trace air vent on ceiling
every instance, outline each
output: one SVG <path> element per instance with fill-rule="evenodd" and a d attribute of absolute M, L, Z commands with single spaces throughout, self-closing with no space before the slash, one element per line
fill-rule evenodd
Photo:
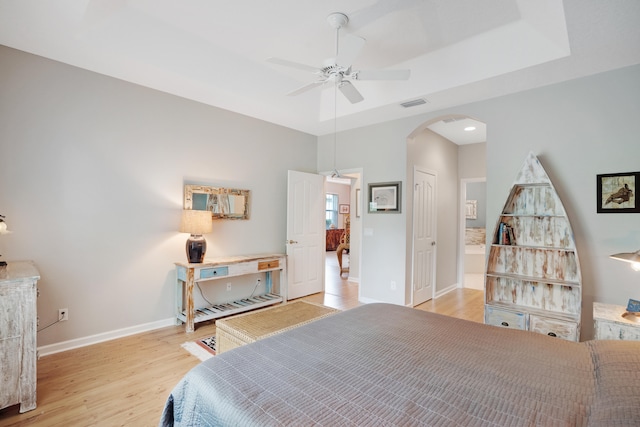
<path fill-rule="evenodd" d="M 425 104 L 428 102 L 424 99 L 420 98 L 421 99 L 417 99 L 410 101 L 405 102 L 400 104 L 402 107 L 407 108 Z"/>

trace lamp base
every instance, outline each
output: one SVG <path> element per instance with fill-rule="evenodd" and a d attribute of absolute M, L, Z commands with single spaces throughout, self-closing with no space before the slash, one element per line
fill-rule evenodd
<path fill-rule="evenodd" d="M 206 252 L 206 239 L 201 235 L 192 235 L 188 239 L 186 243 L 186 250 L 187 258 L 189 263 L 202 263 Z"/>
<path fill-rule="evenodd" d="M 632 312 L 626 311 L 620 316 L 627 320 L 632 322 L 639 323 L 640 323 L 640 312 Z"/>
<path fill-rule="evenodd" d="M 3 261 L 0 261 L 0 267 L 8 266 L 7 265 L 7 263 Z"/>

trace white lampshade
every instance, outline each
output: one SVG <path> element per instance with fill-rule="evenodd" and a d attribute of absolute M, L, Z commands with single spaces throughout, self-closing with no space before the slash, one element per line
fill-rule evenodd
<path fill-rule="evenodd" d="M 202 235 L 212 232 L 212 215 L 210 211 L 188 210 L 183 210 L 179 232 L 189 233 L 193 235 Z"/>

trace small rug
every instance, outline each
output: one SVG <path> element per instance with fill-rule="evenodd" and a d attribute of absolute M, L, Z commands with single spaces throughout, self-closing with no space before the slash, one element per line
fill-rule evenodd
<path fill-rule="evenodd" d="M 216 354 L 216 339 L 215 335 L 210 337 L 199 340 L 186 342 L 181 345 L 183 348 L 196 357 L 200 360 L 204 361 L 212 357 Z"/>

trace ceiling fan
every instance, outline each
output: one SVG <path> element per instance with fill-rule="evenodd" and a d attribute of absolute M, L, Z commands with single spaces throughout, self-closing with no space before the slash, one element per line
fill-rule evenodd
<path fill-rule="evenodd" d="M 361 102 L 364 98 L 351 82 L 358 80 L 407 80 L 410 75 L 410 70 L 384 70 L 380 69 L 366 70 L 352 70 L 352 64 L 366 43 L 366 39 L 348 33 L 341 44 L 339 39 L 340 29 L 348 23 L 349 19 L 345 14 L 336 12 L 329 15 L 327 19 L 330 26 L 336 29 L 336 57 L 325 60 L 324 65 L 320 68 L 277 58 L 268 58 L 267 61 L 271 63 L 312 72 L 318 76 L 316 80 L 290 92 L 286 95 L 293 96 L 298 95 L 319 86 L 329 83 L 334 83 L 337 89 L 352 103 Z"/>

